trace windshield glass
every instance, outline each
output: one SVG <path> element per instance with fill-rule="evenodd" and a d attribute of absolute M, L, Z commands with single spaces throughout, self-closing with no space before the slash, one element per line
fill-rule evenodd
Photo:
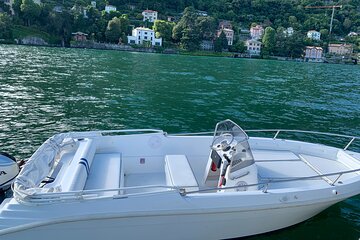
<path fill-rule="evenodd" d="M 249 137 L 242 128 L 232 121 L 230 120 L 224 120 L 226 121 L 219 122 L 216 126 L 213 140 L 212 149 L 222 150 L 222 152 L 227 152 L 230 158 L 231 162 L 231 172 L 235 171 L 239 168 L 255 163 L 253 157 L 248 141 Z"/>

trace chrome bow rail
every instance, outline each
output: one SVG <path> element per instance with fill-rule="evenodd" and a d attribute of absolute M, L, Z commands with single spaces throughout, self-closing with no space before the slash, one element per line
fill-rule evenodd
<path fill-rule="evenodd" d="M 269 180 L 265 181 L 255 184 L 251 184 L 238 186 L 226 187 L 218 188 L 220 187 L 212 188 L 207 188 L 194 191 L 185 191 L 185 189 L 180 189 L 180 194 L 183 195 L 194 193 L 206 192 L 210 192 L 222 190 L 230 190 L 243 189 L 248 187 L 257 186 L 261 186 L 263 187 L 262 191 L 266 193 L 268 192 L 268 188 L 270 184 L 297 181 L 308 180 L 312 180 L 321 178 L 325 177 L 334 176 L 338 175 L 336 179 L 331 182 L 330 186 L 335 186 L 336 182 L 338 182 L 338 184 L 342 184 L 342 182 L 338 181 L 342 175 L 351 173 L 360 172 L 360 167 L 359 169 L 355 169 L 346 171 L 343 171 L 332 173 L 315 175 L 303 177 L 296 177 L 286 178 L 278 180 Z M 360 173 L 356 173 L 359 174 L 360 176 Z"/>
<path fill-rule="evenodd" d="M 318 135 L 335 137 L 346 138 L 350 139 L 344 147 L 343 150 L 347 150 L 350 146 L 355 140 L 360 140 L 359 136 L 346 135 L 342 134 L 337 134 L 324 132 L 312 131 L 299 130 L 283 129 L 251 129 L 249 130 L 245 130 L 246 133 L 265 132 L 271 133 L 272 131 L 274 134 L 273 139 L 277 139 L 279 137 L 280 133 L 298 133 L 307 134 Z M 169 134 L 167 135 L 172 136 L 195 136 L 208 135 L 212 135 L 215 133 L 211 131 L 208 132 L 189 133 Z"/>

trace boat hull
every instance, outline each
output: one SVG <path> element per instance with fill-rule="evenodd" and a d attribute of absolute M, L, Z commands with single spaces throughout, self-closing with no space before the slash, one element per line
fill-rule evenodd
<path fill-rule="evenodd" d="M 143 216 L 121 217 L 123 216 L 86 216 L 86 218 L 73 218 L 54 220 L 47 222 L 30 224 L 7 230 L 0 235 L 2 240 L 26 239 L 51 239 L 55 240 L 72 239 L 100 239 L 102 238 L 109 239 L 113 238 L 130 239 L 222 239 L 240 237 L 258 234 L 280 229 L 302 222 L 312 217 L 337 202 L 326 202 L 316 204 L 297 206 L 285 206 L 277 208 L 248 211 L 229 211 L 206 213 L 191 213 L 187 212 L 182 214 L 155 214 Z"/>

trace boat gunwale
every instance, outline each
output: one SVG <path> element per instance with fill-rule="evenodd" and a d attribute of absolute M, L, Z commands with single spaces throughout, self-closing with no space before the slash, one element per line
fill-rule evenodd
<path fill-rule="evenodd" d="M 239 186 L 226 187 L 220 188 L 219 187 L 213 188 L 206 188 L 193 191 L 186 191 L 184 187 L 148 185 L 150 186 L 127 187 L 108 189 L 98 189 L 51 193 L 36 193 L 32 195 L 28 195 L 21 199 L 17 199 L 17 201 L 26 205 L 36 205 L 51 204 L 59 202 L 76 201 L 82 201 L 98 199 L 104 199 L 108 198 L 117 199 L 126 198 L 134 196 L 138 196 L 156 194 L 162 194 L 172 192 L 178 192 L 182 197 L 190 194 L 226 190 L 235 190 L 239 188 Z M 263 186 L 263 188 L 253 192 L 259 192 L 268 193 L 268 188 L 270 184 L 288 182 L 310 180 L 330 176 L 339 175 L 339 177 L 334 180 L 329 186 L 334 188 L 335 184 L 342 175 L 356 172 L 360 172 L 360 168 L 351 170 L 325 174 L 302 177 L 291 177 L 290 179 L 272 180 L 271 179 L 264 182 L 253 184 L 242 185 L 240 188 L 256 186 Z M 119 192 L 130 190 L 147 189 L 145 188 L 161 188 L 168 189 L 165 191 L 162 190 L 129 194 L 124 194 Z M 118 190 L 119 194 L 108 196 L 100 196 L 96 194 Z M 294 188 L 298 190 L 302 188 Z M 288 187 L 283 189 L 289 189 Z M 241 191 L 237 193 L 244 192 Z M 347 185 L 345 184 L 341 186 Z"/>

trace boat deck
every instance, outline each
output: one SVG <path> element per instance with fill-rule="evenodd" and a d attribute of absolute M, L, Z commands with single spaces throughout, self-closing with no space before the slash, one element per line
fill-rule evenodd
<path fill-rule="evenodd" d="M 306 154 L 296 154 L 290 151 L 260 150 L 253 150 L 253 155 L 258 168 L 260 181 L 263 182 L 270 180 L 278 180 L 313 176 L 351 170 L 351 168 L 340 162 L 326 158 L 318 157 Z M 272 183 L 269 188 L 274 189 L 288 187 L 286 188 L 293 187 L 310 186 L 316 184 L 323 184 L 328 185 L 337 180 L 345 179 L 357 176 L 358 174 L 354 172 L 342 176 L 336 175 L 305 180 L 276 183 Z"/>

